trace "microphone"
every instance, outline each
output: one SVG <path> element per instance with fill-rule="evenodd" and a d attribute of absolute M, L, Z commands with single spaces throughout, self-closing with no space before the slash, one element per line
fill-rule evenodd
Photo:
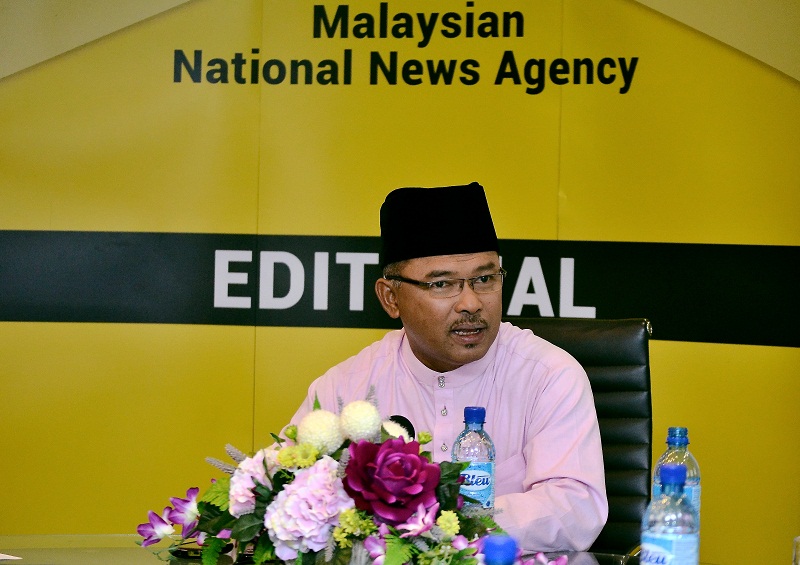
<path fill-rule="evenodd" d="M 411 422 L 406 417 L 399 415 L 393 415 L 389 417 L 389 420 L 397 424 L 403 428 L 408 433 L 409 437 L 413 439 L 415 436 L 415 431 L 413 426 Z"/>

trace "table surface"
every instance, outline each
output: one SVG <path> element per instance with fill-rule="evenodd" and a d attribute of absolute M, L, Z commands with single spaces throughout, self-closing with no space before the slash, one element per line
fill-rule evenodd
<path fill-rule="evenodd" d="M 19 560 L 0 561 L 4 565 L 129 565 L 156 565 L 161 562 L 148 550 L 138 547 L 80 547 L 58 548 L 32 548 L 4 549 L 0 546 L 0 553 L 23 558 Z M 568 553 L 569 565 L 639 565 L 639 558 L 633 557 L 605 554 L 575 553 Z M 179 560 L 171 562 L 171 565 L 198 565 L 200 560 Z M 220 561 L 220 565 L 230 565 L 231 561 L 226 558 L 226 562 Z"/>

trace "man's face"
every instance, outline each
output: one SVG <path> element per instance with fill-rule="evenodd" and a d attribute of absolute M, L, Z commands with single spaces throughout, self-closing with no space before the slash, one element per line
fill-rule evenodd
<path fill-rule="evenodd" d="M 434 297 L 429 290 L 404 282 L 399 284 L 379 278 L 376 288 L 384 308 L 391 317 L 401 317 L 412 350 L 418 359 L 429 368 L 441 372 L 450 371 L 483 357 L 497 336 L 502 312 L 502 295 L 500 291 L 489 293 L 475 293 L 467 282 L 459 295 L 449 298 Z M 471 278 L 486 274 L 498 273 L 500 269 L 499 258 L 497 252 L 484 252 L 472 254 L 437 256 L 406 260 L 400 274 L 405 278 L 428 282 L 445 279 Z"/>

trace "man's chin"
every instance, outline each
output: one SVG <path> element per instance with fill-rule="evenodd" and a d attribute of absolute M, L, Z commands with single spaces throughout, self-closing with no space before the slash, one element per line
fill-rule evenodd
<path fill-rule="evenodd" d="M 467 364 L 478 360 L 484 357 L 488 350 L 488 346 L 484 343 L 470 343 L 462 346 L 461 352 L 462 364 Z"/>

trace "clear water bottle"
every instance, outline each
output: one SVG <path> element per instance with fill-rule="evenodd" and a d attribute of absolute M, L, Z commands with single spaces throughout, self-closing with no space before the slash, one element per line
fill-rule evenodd
<path fill-rule="evenodd" d="M 659 458 L 655 466 L 652 485 L 652 498 L 658 497 L 662 491 L 662 481 L 659 473 L 664 464 L 680 464 L 686 467 L 686 480 L 684 492 L 700 515 L 701 495 L 700 470 L 697 460 L 687 447 L 689 443 L 688 431 L 687 427 L 669 427 L 666 441 L 668 448 Z"/>
<path fill-rule="evenodd" d="M 517 544 L 515 540 L 506 534 L 490 535 L 484 538 L 482 551 L 485 565 L 513 565 L 517 558 Z"/>
<path fill-rule="evenodd" d="M 684 493 L 684 486 L 686 479 L 686 469 L 685 465 L 666 464 L 661 467 L 661 495 L 653 498 L 647 508 L 642 523 L 641 550 L 638 562 L 644 564 L 697 565 L 699 561 L 699 520 L 697 512 Z"/>
<path fill-rule="evenodd" d="M 452 451 L 452 461 L 457 462 L 469 462 L 469 466 L 462 472 L 464 483 L 460 490 L 461 494 L 476 499 L 483 508 L 492 508 L 494 504 L 495 464 L 495 450 L 494 445 L 490 437 L 484 429 L 485 415 L 485 407 L 468 406 L 464 410 L 465 429 L 456 438 Z"/>

